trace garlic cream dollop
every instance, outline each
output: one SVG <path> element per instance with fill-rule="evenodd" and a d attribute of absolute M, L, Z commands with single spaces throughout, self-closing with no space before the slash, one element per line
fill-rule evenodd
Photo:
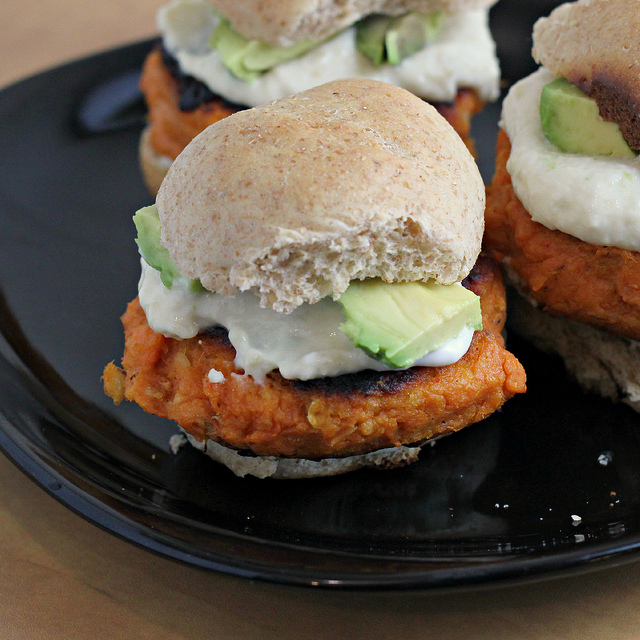
<path fill-rule="evenodd" d="M 640 251 L 640 158 L 617 158 L 564 153 L 546 139 L 542 131 L 539 113 L 540 96 L 543 86 L 555 78 L 548 69 L 543 67 L 513 86 L 504 101 L 501 124 L 511 141 L 511 151 L 507 166 L 515 193 L 534 220 L 551 229 L 556 229 L 592 244 L 613 246 L 636 251 Z"/>
<path fill-rule="evenodd" d="M 142 272 L 139 284 L 139 299 L 150 327 L 155 331 L 169 337 L 181 339 L 190 338 L 212 326 L 224 326 L 228 331 L 229 340 L 236 350 L 235 364 L 259 382 L 272 370 L 278 369 L 284 378 L 305 380 L 366 370 L 386 371 L 391 369 L 374 359 L 355 346 L 339 327 L 345 319 L 339 304 L 328 297 L 315 304 L 303 304 L 287 315 L 260 306 L 259 299 L 253 292 L 241 292 L 234 296 L 225 296 L 209 292 L 193 292 L 186 279 L 176 279 L 170 289 L 166 288 L 160 278 L 160 273 L 151 267 L 142 258 Z M 415 362 L 414 366 L 443 366 L 457 361 L 468 351 L 473 335 L 473 329 L 465 328 L 456 338 Z"/>

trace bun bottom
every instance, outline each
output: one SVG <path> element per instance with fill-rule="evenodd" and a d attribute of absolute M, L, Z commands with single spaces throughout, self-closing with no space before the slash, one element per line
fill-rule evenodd
<path fill-rule="evenodd" d="M 157 153 L 151 144 L 150 135 L 150 126 L 148 125 L 143 131 L 140 138 L 139 147 L 139 154 L 140 166 L 145 184 L 149 191 L 155 196 L 172 163 L 172 158 Z"/>
<path fill-rule="evenodd" d="M 365 454 L 336 458 L 327 458 L 316 460 L 297 458 L 280 458 L 273 456 L 250 456 L 224 446 L 212 440 L 200 441 L 182 429 L 182 442 L 187 441 L 193 446 L 217 462 L 223 464 L 239 477 L 252 476 L 262 479 L 266 478 L 283 479 L 305 479 L 338 475 L 367 467 L 384 470 L 409 465 L 417 460 L 421 446 L 402 446 L 383 449 Z"/>
<path fill-rule="evenodd" d="M 543 310 L 515 291 L 510 291 L 508 301 L 508 328 L 528 339 L 542 351 L 558 354 L 563 360 L 568 371 L 584 390 L 598 394 L 615 402 L 623 402 L 640 413 L 640 342 L 619 336 L 569 319 L 553 316 Z"/>

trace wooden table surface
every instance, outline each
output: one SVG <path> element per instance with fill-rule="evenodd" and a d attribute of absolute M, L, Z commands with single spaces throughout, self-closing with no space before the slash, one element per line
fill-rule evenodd
<path fill-rule="evenodd" d="M 204 572 L 146 552 L 103 531 L 63 507 L 0 455 L 0 637 L 4 640 L 196 639 L 233 640 L 306 638 L 463 639 L 640 639 L 640 562 L 537 583 L 461 593 L 417 594 L 340 593 L 276 586 Z M 155 33 L 155 11 L 161 0 L 57 0 L 1 0 L 0 13 L 0 86 L 64 61 Z"/>

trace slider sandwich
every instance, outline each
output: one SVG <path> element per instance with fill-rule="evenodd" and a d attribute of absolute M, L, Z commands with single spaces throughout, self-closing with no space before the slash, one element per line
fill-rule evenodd
<path fill-rule="evenodd" d="M 499 94 L 499 68 L 488 24 L 488 9 L 496 0 L 327 0 L 312 2 L 307 0 L 175 0 L 158 11 L 161 45 L 148 56 L 140 83 L 149 108 L 149 124 L 141 139 L 141 163 L 147 184 L 154 194 L 172 161 L 195 135 L 212 123 L 243 108 L 257 106 L 338 78 L 366 77 L 398 85 L 435 104 L 469 145 L 470 117 Z"/>
<path fill-rule="evenodd" d="M 501 333 L 505 318 L 504 289 L 498 266 L 479 254 L 483 227 L 484 187 L 473 158 L 457 134 L 433 107 L 399 87 L 371 80 L 339 80 L 220 120 L 195 138 L 172 165 L 153 205 L 135 214 L 142 265 L 139 294 L 124 313 L 125 350 L 121 368 L 111 362 L 103 375 L 106 393 L 118 403 L 126 398 L 150 412 L 176 421 L 191 443 L 242 476 L 309 477 L 341 473 L 364 466 L 388 468 L 414 462 L 423 443 L 484 419 L 525 386 L 525 373 L 516 358 L 505 349 Z"/>
<path fill-rule="evenodd" d="M 562 5 L 535 24 L 533 54 L 541 68 L 513 86 L 505 100 L 498 143 L 496 173 L 488 189 L 485 245 L 502 264 L 519 294 L 509 312 L 514 327 L 544 349 L 560 353 L 570 371 L 585 388 L 640 409 L 640 159 L 640 4 L 635 0 L 582 0 Z"/>

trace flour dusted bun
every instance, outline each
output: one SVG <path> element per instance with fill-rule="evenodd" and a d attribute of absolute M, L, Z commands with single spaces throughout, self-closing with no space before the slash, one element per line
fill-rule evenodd
<path fill-rule="evenodd" d="M 248 289 L 260 294 L 263 304 L 282 312 L 345 291 L 350 280 L 379 277 L 387 281 L 434 279 L 445 284 L 459 282 L 469 273 L 479 254 L 483 230 L 484 188 L 477 166 L 461 139 L 433 107 L 403 89 L 376 81 L 351 79 L 332 82 L 258 108 L 239 112 L 213 125 L 195 138 L 173 164 L 158 194 L 157 202 L 165 243 L 182 274 L 199 279 L 206 288 L 226 295 Z"/>
<path fill-rule="evenodd" d="M 624 136 L 633 148 L 640 149 L 640 39 L 640 2 L 636 0 L 581 0 L 559 6 L 546 18 L 542 18 L 535 23 L 533 34 L 533 57 L 556 75 L 567 79 L 597 101 L 602 117 L 618 124 Z"/>
<path fill-rule="evenodd" d="M 541 350 L 558 354 L 563 360 L 568 371 L 585 390 L 596 393 L 617 402 L 624 402 L 640 413 L 640 342 L 615 335 L 605 331 L 571 320 L 554 316 L 533 305 L 524 297 L 515 293 L 509 297 L 509 323 L 510 329 L 527 337 Z"/>
<path fill-rule="evenodd" d="M 347 27 L 363 17 L 376 13 L 391 15 L 400 15 L 409 11 L 428 13 L 439 11 L 450 13 L 486 8 L 494 4 L 497 0 L 294 0 L 245 0 L 241 2 L 234 0 L 208 0 L 219 13 L 229 19 L 233 27 L 245 37 L 259 39 L 278 46 L 288 46 L 306 39 L 319 40 Z"/>

